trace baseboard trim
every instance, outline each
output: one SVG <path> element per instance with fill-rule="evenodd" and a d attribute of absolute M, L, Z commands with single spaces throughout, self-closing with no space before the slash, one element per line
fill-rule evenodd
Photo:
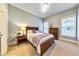
<path fill-rule="evenodd" d="M 72 40 L 64 38 L 60 38 L 60 40 L 62 40 L 66 42 L 68 42 L 74 44 L 79 45 L 79 42 L 75 40 Z"/>

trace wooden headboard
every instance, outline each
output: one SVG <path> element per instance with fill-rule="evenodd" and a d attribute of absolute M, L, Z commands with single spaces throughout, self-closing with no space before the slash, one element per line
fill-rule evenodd
<path fill-rule="evenodd" d="M 27 35 L 27 30 L 39 30 L 39 28 L 37 27 L 26 27 L 26 33 Z"/>

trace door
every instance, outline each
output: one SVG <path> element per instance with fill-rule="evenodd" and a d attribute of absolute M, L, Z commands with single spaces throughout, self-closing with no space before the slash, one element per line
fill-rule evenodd
<path fill-rule="evenodd" d="M 1 54 L 1 35 L 0 37 L 0 56 Z"/>
<path fill-rule="evenodd" d="M 0 31 L 0 33 L 0 56 L 1 54 L 1 37 L 2 35 Z"/>
<path fill-rule="evenodd" d="M 0 50 L 1 55 L 5 54 L 7 51 L 7 36 L 8 32 L 7 34 L 8 30 L 8 23 L 7 14 L 6 5 L 5 4 L 1 4 L 0 2 L 0 30 L 1 34 L 0 32 L 1 35 L 2 33 L 2 37 L 0 34 Z"/>
<path fill-rule="evenodd" d="M 3 25 L 2 26 L 3 22 L 3 19 L 2 21 L 3 17 L 3 13 L 4 12 L 0 11 L 0 54 L 1 56 L 1 52 L 2 48 L 1 50 L 2 46 L 1 47 L 2 43 L 2 39 L 3 39 L 1 36 Z"/>

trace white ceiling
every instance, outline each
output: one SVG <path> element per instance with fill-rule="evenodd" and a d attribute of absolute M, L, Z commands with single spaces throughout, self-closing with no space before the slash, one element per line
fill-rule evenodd
<path fill-rule="evenodd" d="M 48 16 L 50 16 L 63 11 L 67 10 L 76 6 L 78 4 L 76 3 L 50 3 L 49 10 L 48 8 L 47 12 L 43 13 L 41 9 L 40 3 L 12 3 L 14 4 L 10 4 L 21 9 L 34 15 L 39 17 L 44 18 Z"/>

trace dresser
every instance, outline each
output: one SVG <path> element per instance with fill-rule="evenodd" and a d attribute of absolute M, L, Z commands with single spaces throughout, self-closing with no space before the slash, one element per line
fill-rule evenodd
<path fill-rule="evenodd" d="M 54 36 L 57 41 L 58 39 L 58 28 L 49 28 L 49 34 L 55 35 Z"/>

